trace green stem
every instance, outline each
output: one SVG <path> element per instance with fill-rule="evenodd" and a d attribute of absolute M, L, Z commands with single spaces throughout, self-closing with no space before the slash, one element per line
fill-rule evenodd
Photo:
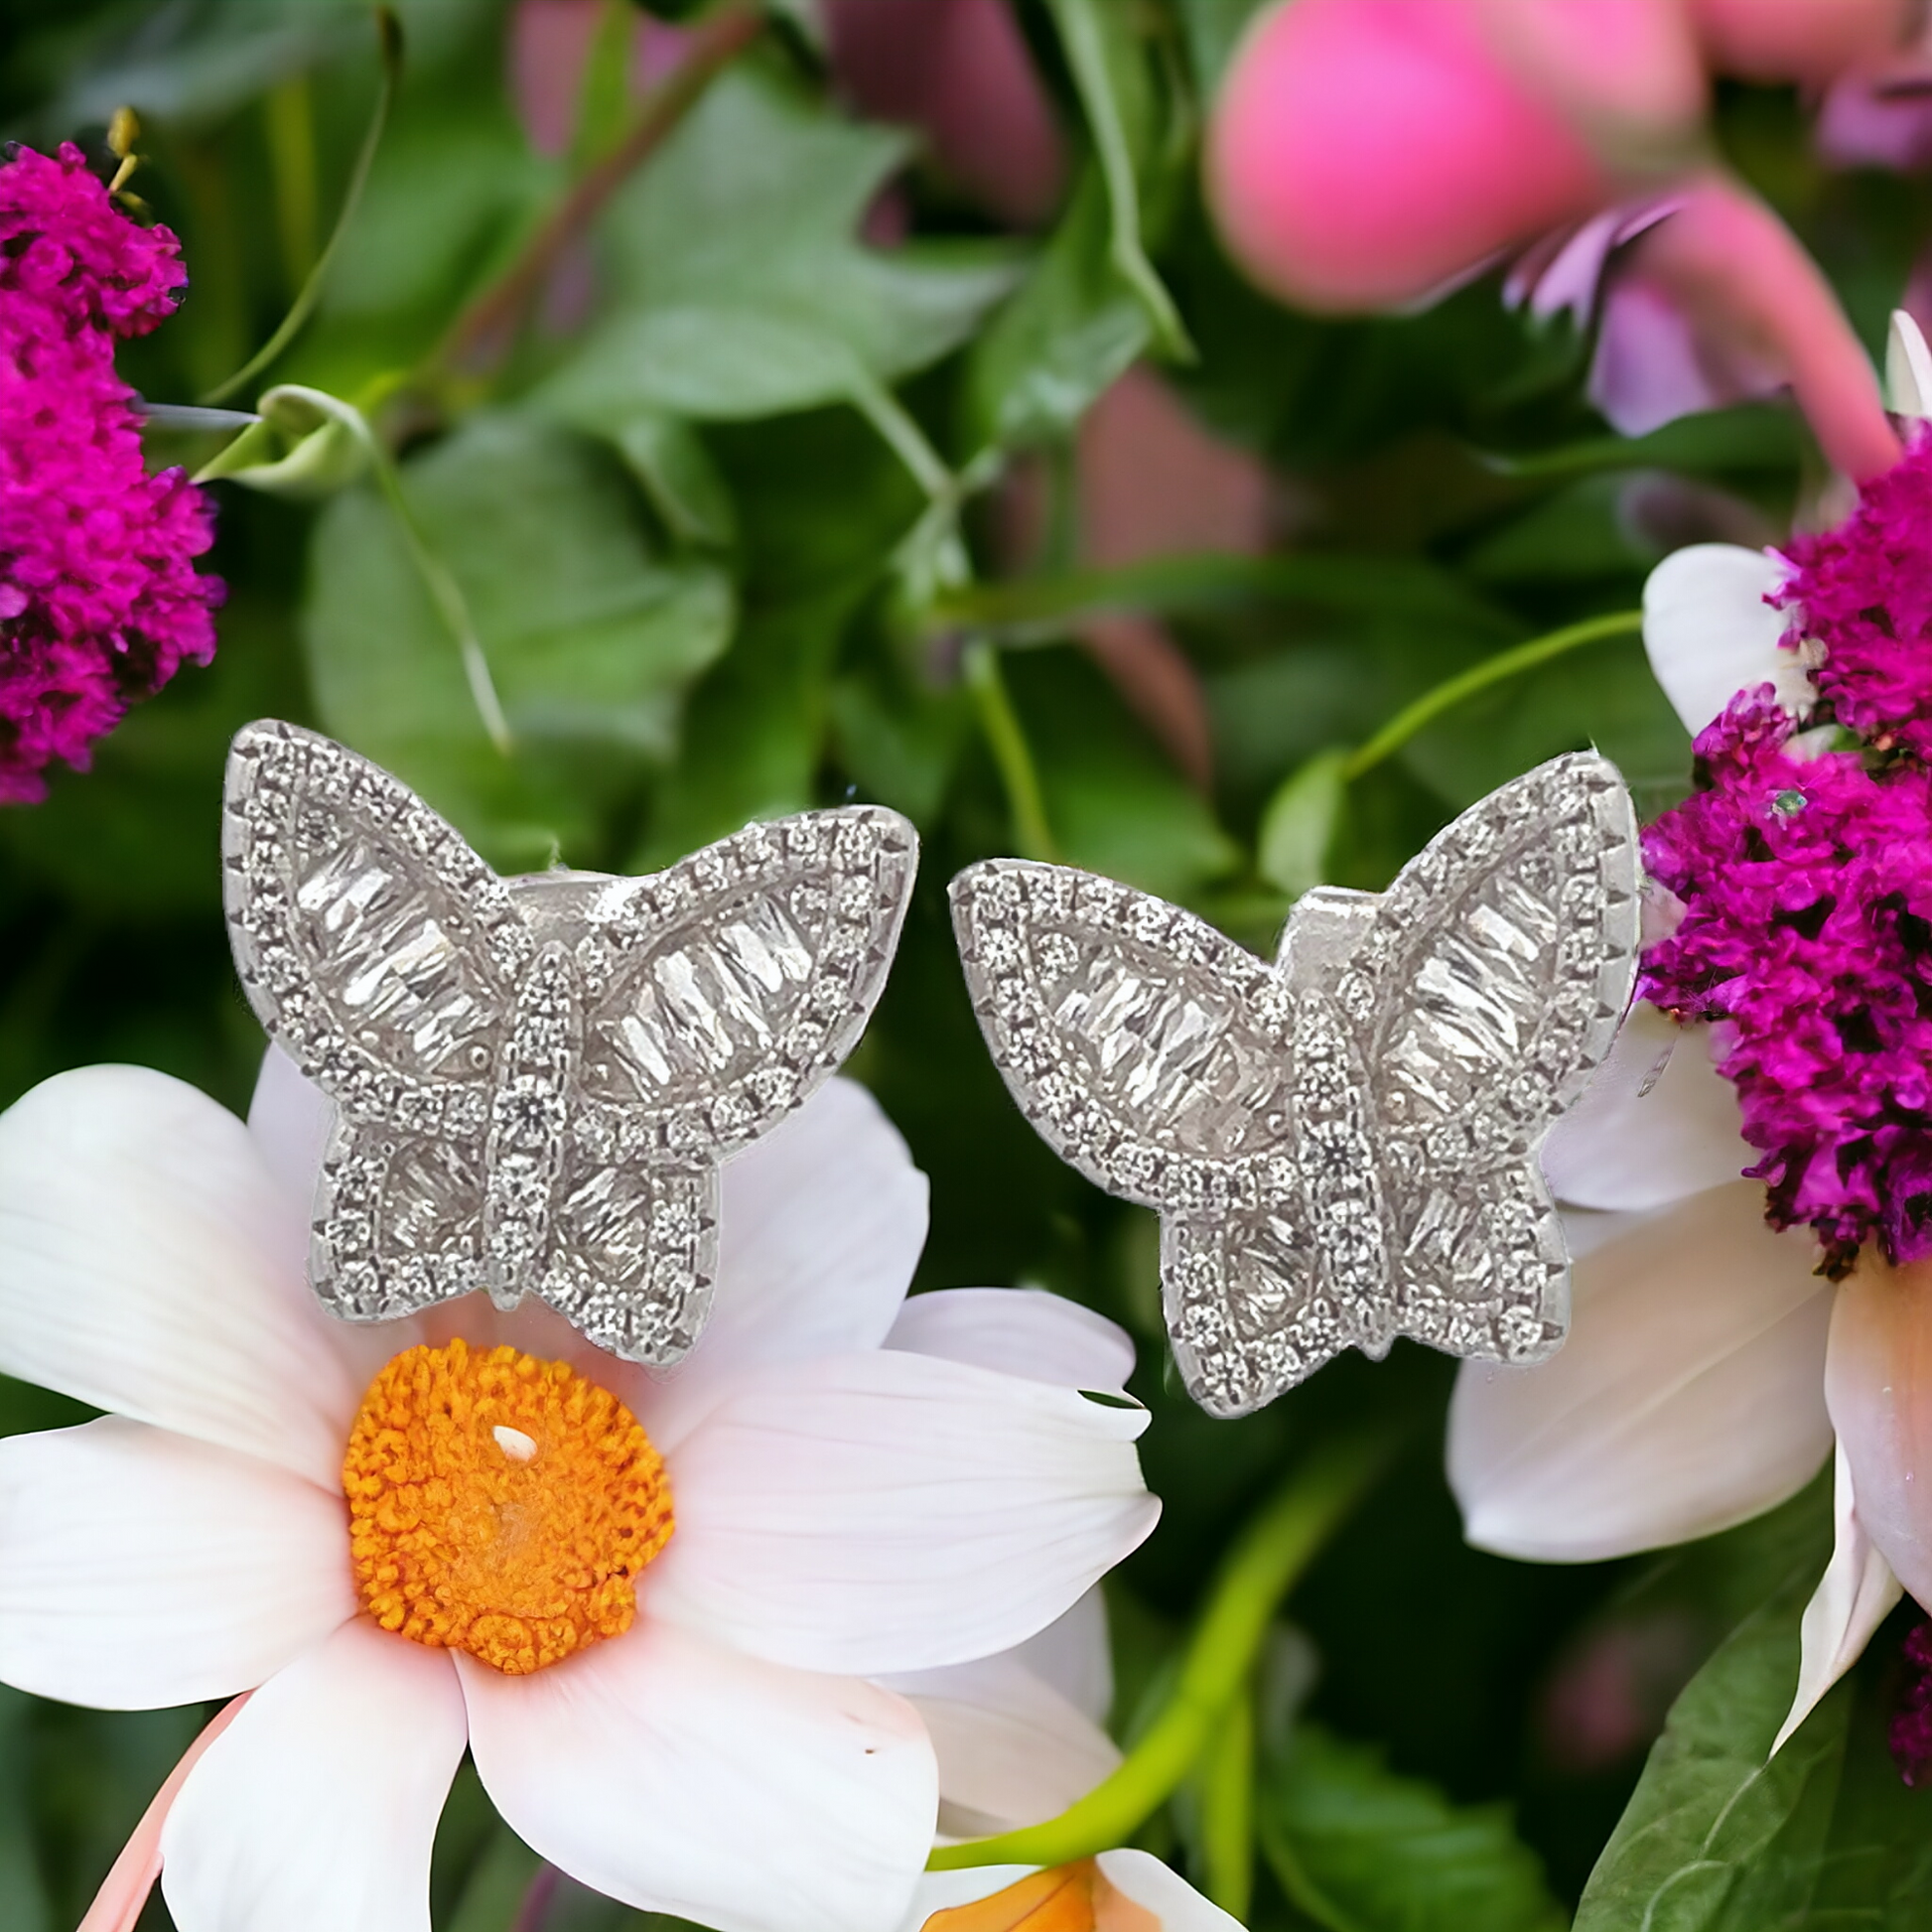
<path fill-rule="evenodd" d="M 1252 1900 L 1254 1864 L 1254 1795 L 1255 1716 L 1252 1683 L 1242 1686 L 1204 1757 L 1199 1776 L 1200 1836 L 1205 1891 L 1215 1904 L 1245 1925 Z"/>
<path fill-rule="evenodd" d="M 1047 1865 L 1067 1863 L 1125 1845 L 1184 1779 L 1225 1725 L 1229 1709 L 1252 1674 L 1262 1643 L 1283 1599 L 1328 1537 L 1385 1469 L 1401 1442 L 1360 1433 L 1330 1439 L 1312 1450 L 1247 1527 L 1226 1557 L 1189 1642 L 1168 1703 L 1119 1767 L 1103 1782 L 1061 1815 L 1038 1826 L 934 1850 L 927 1868 L 946 1869 L 1009 1863 Z"/>
<path fill-rule="evenodd" d="M 272 363 L 304 326 L 319 300 L 334 259 L 363 194 L 388 117 L 401 70 L 403 48 L 402 31 L 395 15 L 386 6 L 375 9 L 382 70 L 376 106 L 351 173 L 335 227 L 285 318 L 266 344 L 242 367 L 198 399 L 205 404 L 215 404 L 244 386 Z"/>
<path fill-rule="evenodd" d="M 417 570 L 444 622 L 458 646 L 465 675 L 481 721 L 497 752 L 507 758 L 513 751 L 513 740 L 462 589 L 429 542 L 407 500 L 399 473 L 377 437 L 366 437 L 375 479 L 398 524 Z"/>
<path fill-rule="evenodd" d="M 1643 620 L 1641 611 L 1629 611 L 1585 620 L 1494 654 L 1423 694 L 1394 717 L 1350 758 L 1343 770 L 1344 779 L 1353 780 L 1373 768 L 1446 712 L 1481 691 L 1580 647 L 1605 638 L 1640 632 Z"/>
<path fill-rule="evenodd" d="M 1119 0 L 1052 0 L 1051 10 L 1095 147 L 1107 193 L 1110 215 L 1110 254 L 1114 267 L 1147 312 L 1162 349 L 1174 358 L 1192 360 L 1195 352 L 1173 299 L 1147 256 L 1141 230 L 1138 185 L 1133 155 L 1108 71 L 1108 55 L 1098 6 Z"/>
<path fill-rule="evenodd" d="M 1003 679 L 995 647 L 981 639 L 967 644 L 962 663 L 964 681 L 973 698 L 980 723 L 1004 785 L 1021 857 L 1050 861 L 1057 857 L 1033 757 Z"/>

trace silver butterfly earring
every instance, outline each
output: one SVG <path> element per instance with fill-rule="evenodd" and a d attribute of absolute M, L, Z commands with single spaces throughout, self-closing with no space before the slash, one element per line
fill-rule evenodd
<path fill-rule="evenodd" d="M 1254 957 L 1193 915 L 1109 880 L 1052 866 L 997 859 L 963 871 L 950 890 L 966 979 L 990 1049 L 1023 1112 L 1059 1155 L 1106 1191 L 1161 1210 L 1163 1302 L 1176 1359 L 1192 1397 L 1221 1417 L 1256 1410 L 1350 1344 L 1378 1358 L 1400 1333 L 1458 1355 L 1526 1363 L 1550 1354 L 1568 1330 L 1570 1266 L 1561 1225 L 1535 1153 L 1608 1050 L 1631 990 L 1638 936 L 1640 868 L 1633 808 L 1614 766 L 1592 754 L 1556 759 L 1487 797 L 1440 833 L 1381 896 L 1322 887 L 1296 902 L 1272 965 Z"/>
<path fill-rule="evenodd" d="M 328 739 L 265 721 L 238 734 L 228 761 L 223 820 L 225 899 L 235 967 L 266 1031 L 335 1101 L 336 1119 L 315 1203 L 309 1278 L 327 1308 L 354 1321 L 400 1316 L 483 1286 L 505 1309 L 534 1292 L 599 1345 L 635 1361 L 666 1366 L 691 1347 L 706 1317 L 716 1254 L 717 1163 L 761 1136 L 814 1091 L 852 1050 L 883 988 L 916 870 L 916 834 L 896 812 L 853 806 L 751 827 L 650 878 L 617 878 L 564 871 L 503 881 L 403 783 Z"/>

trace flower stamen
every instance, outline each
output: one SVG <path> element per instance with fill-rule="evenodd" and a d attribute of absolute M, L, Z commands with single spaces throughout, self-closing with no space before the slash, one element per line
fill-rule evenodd
<path fill-rule="evenodd" d="M 458 1339 L 445 1348 L 416 1347 L 394 1357 L 371 1382 L 350 1433 L 344 1468 L 355 1579 L 365 1608 L 381 1627 L 429 1646 L 461 1649 L 507 1674 L 526 1674 L 628 1628 L 635 1614 L 634 1579 L 668 1542 L 675 1524 L 663 1460 L 620 1398 L 559 1362 L 537 1360 L 505 1345 L 480 1354 Z"/>

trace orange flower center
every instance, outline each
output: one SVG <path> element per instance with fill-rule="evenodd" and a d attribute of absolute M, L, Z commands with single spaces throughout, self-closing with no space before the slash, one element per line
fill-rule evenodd
<path fill-rule="evenodd" d="M 1161 1932 L 1158 1916 L 1111 1885 L 1092 1858 L 1068 1864 L 1042 1869 L 986 1898 L 933 1913 L 926 1918 L 920 1932 Z"/>
<path fill-rule="evenodd" d="M 634 1578 L 668 1542 L 675 1522 L 662 1458 L 622 1401 L 561 1362 L 538 1360 L 507 1346 L 474 1354 L 460 1338 L 445 1348 L 418 1346 L 395 1356 L 370 1383 L 353 1424 L 343 1467 L 354 1573 L 363 1604 L 381 1627 L 426 1645 L 463 1650 L 508 1675 L 527 1674 L 629 1627 L 635 1612 Z"/>

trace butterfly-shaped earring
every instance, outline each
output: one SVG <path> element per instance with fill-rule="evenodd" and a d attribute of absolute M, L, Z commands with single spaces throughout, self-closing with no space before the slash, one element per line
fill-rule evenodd
<path fill-rule="evenodd" d="M 1399 1333 L 1458 1355 L 1527 1363 L 1559 1347 L 1569 1319 L 1569 1263 L 1561 1223 L 1535 1158 L 1541 1141 L 1607 1052 L 1631 989 L 1638 938 L 1640 864 L 1633 808 L 1614 766 L 1592 754 L 1557 759 L 1488 796 L 1440 833 L 1381 896 L 1322 887 L 1295 903 L 1273 964 L 1257 959 L 1191 914 L 1112 881 L 1054 866 L 997 859 L 967 869 L 950 890 L 968 986 L 989 1047 L 1021 1109 L 1058 1154 L 1106 1191 L 1161 1210 L 1163 1302 L 1176 1359 L 1192 1397 L 1220 1417 L 1256 1410 L 1350 1344 L 1378 1358 Z"/>
<path fill-rule="evenodd" d="M 912 886 L 917 837 L 898 814 L 869 806 L 814 812 L 747 829 L 652 877 L 619 878 L 565 871 L 501 880 L 402 782 L 331 741 L 274 721 L 244 727 L 228 759 L 223 820 L 225 901 L 235 964 L 250 1004 L 271 1035 L 334 1100 L 336 1118 L 314 1206 L 310 1283 L 331 1311 L 354 1321 L 395 1317 L 483 1287 L 505 1309 L 534 1292 L 597 1344 L 635 1361 L 667 1366 L 690 1348 L 705 1320 L 716 1260 L 717 1167 L 804 1101 L 852 1050 L 882 990 Z"/>

